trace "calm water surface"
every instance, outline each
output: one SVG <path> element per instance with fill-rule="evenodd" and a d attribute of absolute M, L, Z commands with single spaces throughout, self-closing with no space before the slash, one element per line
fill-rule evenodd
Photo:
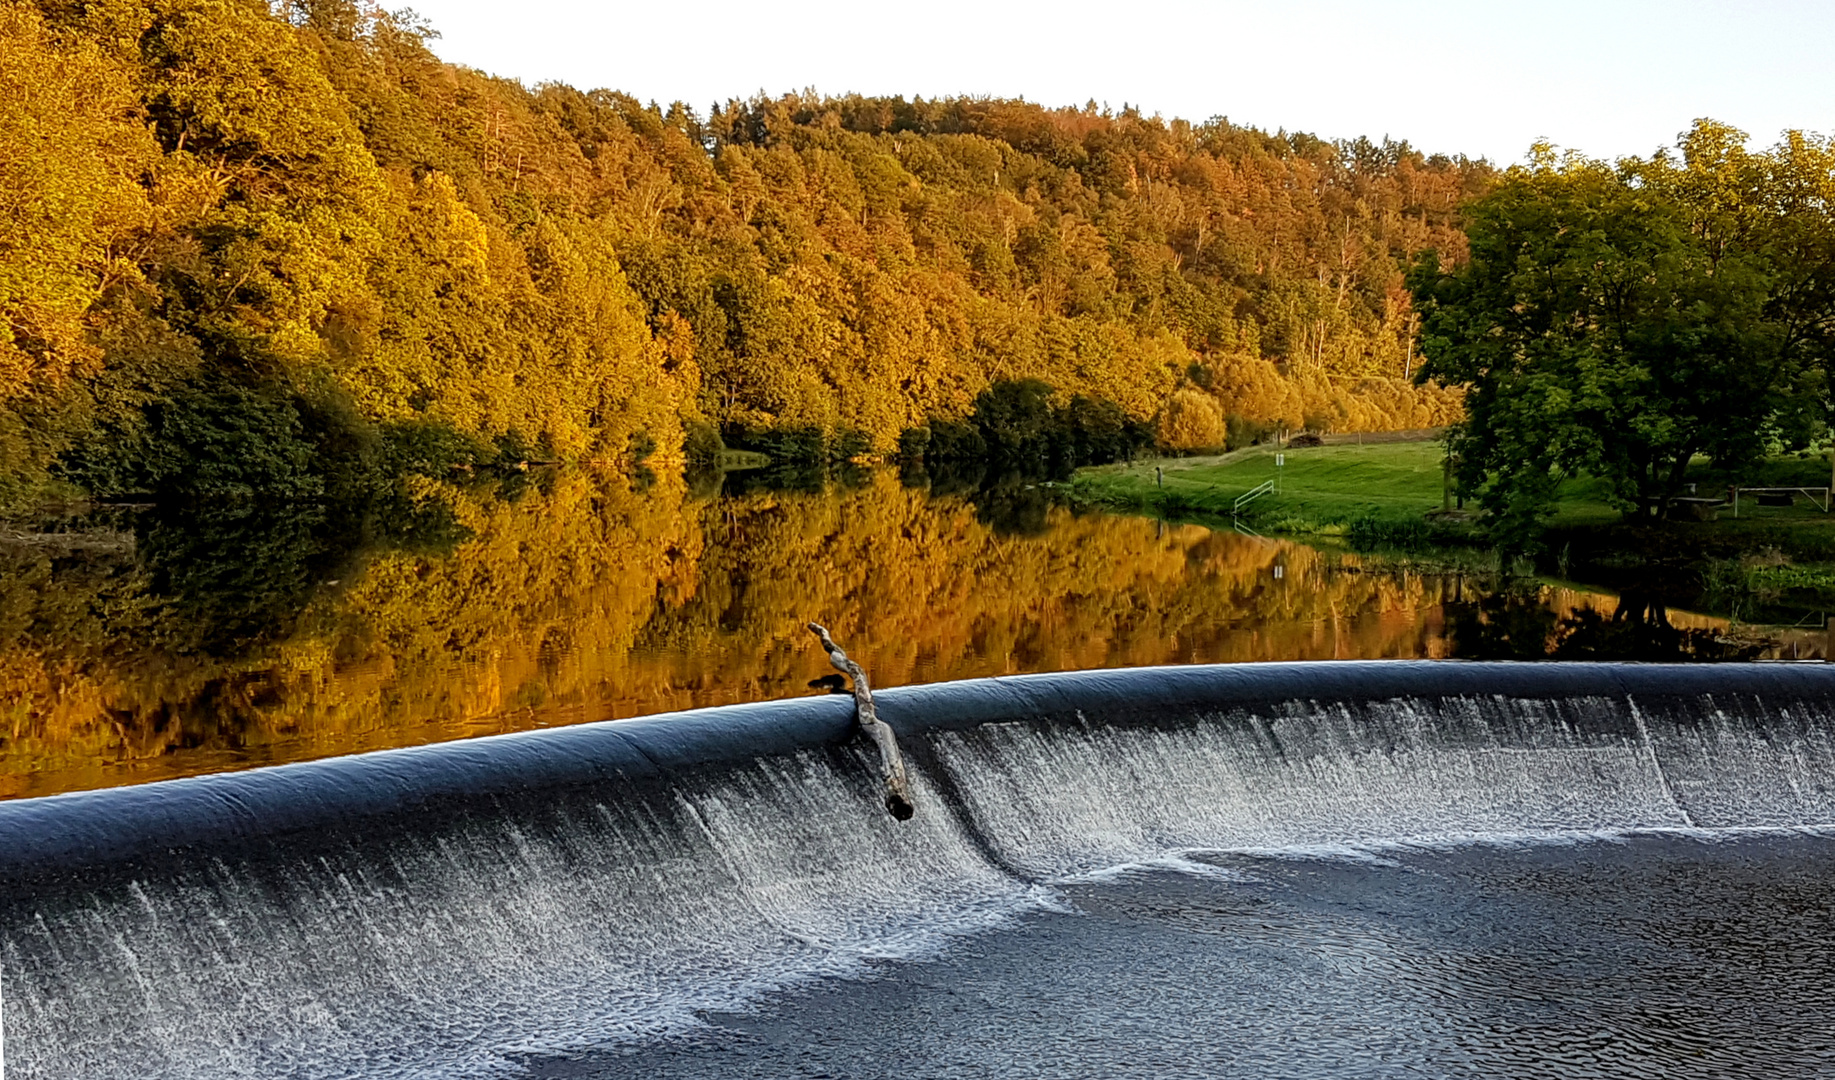
<path fill-rule="evenodd" d="M 1472 578 L 1411 573 L 1303 545 L 1134 517 L 1071 513 L 1036 484 L 950 495 L 882 472 L 784 490 L 729 476 L 723 490 L 662 477 L 644 485 L 562 471 L 472 489 L 425 481 L 361 516 L 319 508 L 101 512 L 0 533 L 0 797 L 32 796 L 554 725 L 801 694 L 829 670 L 803 623 L 821 620 L 882 686 L 1033 671 L 1158 664 L 1340 658 L 1543 656 L 1559 640 L 1566 655 L 1611 656 L 1624 634 L 1609 597 L 1544 588 L 1498 590 Z M 1789 646 L 1800 655 L 1819 655 L 1821 634 Z"/>

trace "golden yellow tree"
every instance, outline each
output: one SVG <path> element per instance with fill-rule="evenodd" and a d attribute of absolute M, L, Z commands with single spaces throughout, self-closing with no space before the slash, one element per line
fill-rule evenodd
<path fill-rule="evenodd" d="M 1168 448 L 1178 450 L 1213 449 L 1220 448 L 1225 444 L 1226 433 L 1222 409 L 1214 397 L 1195 388 L 1185 387 L 1175 392 L 1168 400 L 1159 424 L 1159 440 Z"/>

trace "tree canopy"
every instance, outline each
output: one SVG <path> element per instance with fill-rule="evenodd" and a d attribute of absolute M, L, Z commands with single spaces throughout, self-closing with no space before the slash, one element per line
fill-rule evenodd
<path fill-rule="evenodd" d="M 890 452 L 904 429 L 965 417 L 994 382 L 1041 379 L 1061 410 L 1076 396 L 1113 403 L 1134 423 L 1158 422 L 1181 390 L 1211 396 L 1218 412 L 1268 426 L 1424 427 L 1458 415 L 1458 394 L 1408 382 L 1414 319 L 1402 269 L 1419 249 L 1459 250 L 1458 207 L 1492 177 L 1485 163 L 1425 155 L 1402 143 L 1345 142 L 1102 110 L 984 99 L 916 100 L 798 95 L 730 102 L 707 113 L 554 84 L 529 87 L 437 61 L 423 23 L 342 0 L 106 0 L 81 5 L 43 0 L 7 6 L 0 32 L 0 501 L 62 485 L 97 493 L 331 492 L 434 447 L 609 461 L 680 456 L 685 425 L 734 437 L 815 431 L 825 445 Z"/>
<path fill-rule="evenodd" d="M 1799 446 L 1826 433 L 1829 417 L 1826 371 L 1831 357 L 1830 253 L 1835 252 L 1835 154 L 1828 143 L 1796 134 L 1764 153 L 1746 153 L 1744 133 L 1703 120 L 1679 140 L 1678 152 L 1608 164 L 1540 147 L 1531 164 L 1514 169 L 1466 210 L 1467 260 L 1448 268 L 1426 252 L 1410 277 L 1423 322 L 1421 376 L 1468 388 L 1466 417 L 1448 436 L 1461 482 L 1493 516 L 1504 537 L 1525 540 L 1552 504 L 1556 484 L 1582 472 L 1609 480 L 1613 498 L 1626 509 L 1658 515 L 1680 491 L 1690 459 L 1702 454 L 1731 467 L 1752 461 L 1772 445 Z"/>

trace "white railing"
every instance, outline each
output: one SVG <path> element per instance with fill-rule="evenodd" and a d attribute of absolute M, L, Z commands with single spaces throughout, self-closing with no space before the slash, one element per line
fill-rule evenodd
<path fill-rule="evenodd" d="M 1275 487 L 1275 480 L 1268 480 L 1235 499 L 1232 508 L 1232 516 L 1239 515 L 1243 508 L 1258 498 L 1272 492 Z"/>
<path fill-rule="evenodd" d="M 1801 493 L 1822 512 L 1828 513 L 1835 502 L 1835 489 L 1823 487 L 1732 487 L 1733 516 L 1738 519 L 1741 494 L 1770 495 L 1793 495 Z"/>

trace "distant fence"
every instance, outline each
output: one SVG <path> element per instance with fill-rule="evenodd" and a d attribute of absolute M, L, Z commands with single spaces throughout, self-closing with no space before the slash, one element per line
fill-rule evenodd
<path fill-rule="evenodd" d="M 1320 438 L 1325 445 L 1359 444 L 1377 444 L 1427 441 L 1437 439 L 1445 431 L 1445 427 L 1379 432 L 1342 432 L 1325 434 Z"/>

